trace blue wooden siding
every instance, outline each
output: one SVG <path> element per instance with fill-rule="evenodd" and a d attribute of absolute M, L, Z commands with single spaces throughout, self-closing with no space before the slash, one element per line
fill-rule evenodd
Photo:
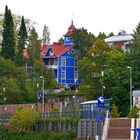
<path fill-rule="evenodd" d="M 70 36 L 65 36 L 64 39 L 64 46 L 69 46 L 73 45 L 73 42 Z"/>
<path fill-rule="evenodd" d="M 58 82 L 61 84 L 75 84 L 75 80 L 74 73 L 75 69 L 74 64 L 74 58 L 73 54 L 69 53 L 65 52 L 67 53 L 65 53 L 60 57 L 59 58 L 59 69 L 58 67 L 59 71 L 58 69 L 59 73 Z M 64 57 L 66 61 L 66 65 L 64 66 L 62 66 L 62 60 Z M 64 80 L 62 77 L 62 72 L 65 72 L 66 76 Z"/>

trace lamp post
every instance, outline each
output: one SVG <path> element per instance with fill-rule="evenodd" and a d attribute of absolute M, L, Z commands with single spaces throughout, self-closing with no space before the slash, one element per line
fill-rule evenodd
<path fill-rule="evenodd" d="M 132 67 L 128 66 L 127 67 L 130 71 L 129 70 L 130 82 L 130 111 L 132 108 Z"/>
<path fill-rule="evenodd" d="M 104 91 L 103 81 L 104 71 L 101 71 L 102 81 L 102 96 L 105 94 L 103 93 Z"/>
<path fill-rule="evenodd" d="M 42 98 L 42 113 L 44 113 L 44 76 L 40 76 L 40 77 L 43 81 L 42 82 L 42 95 L 43 93 Z"/>

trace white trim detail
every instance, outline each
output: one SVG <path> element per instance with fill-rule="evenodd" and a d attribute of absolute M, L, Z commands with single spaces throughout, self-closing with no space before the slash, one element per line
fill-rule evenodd
<path fill-rule="evenodd" d="M 135 119 L 131 119 L 131 129 L 134 129 L 135 127 Z M 131 131 L 130 129 L 130 140 L 134 140 L 134 131 Z"/>

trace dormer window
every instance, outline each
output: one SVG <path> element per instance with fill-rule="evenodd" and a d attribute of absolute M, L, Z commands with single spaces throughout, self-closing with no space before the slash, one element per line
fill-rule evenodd
<path fill-rule="evenodd" d="M 50 56 L 53 56 L 54 55 L 53 50 L 50 50 L 49 52 Z"/>
<path fill-rule="evenodd" d="M 45 51 L 44 50 L 43 55 L 46 55 L 47 53 L 47 51 Z"/>

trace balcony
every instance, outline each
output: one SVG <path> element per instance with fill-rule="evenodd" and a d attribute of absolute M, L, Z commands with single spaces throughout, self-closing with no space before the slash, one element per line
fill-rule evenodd
<path fill-rule="evenodd" d="M 46 65 L 47 68 L 58 69 L 58 65 Z"/>

